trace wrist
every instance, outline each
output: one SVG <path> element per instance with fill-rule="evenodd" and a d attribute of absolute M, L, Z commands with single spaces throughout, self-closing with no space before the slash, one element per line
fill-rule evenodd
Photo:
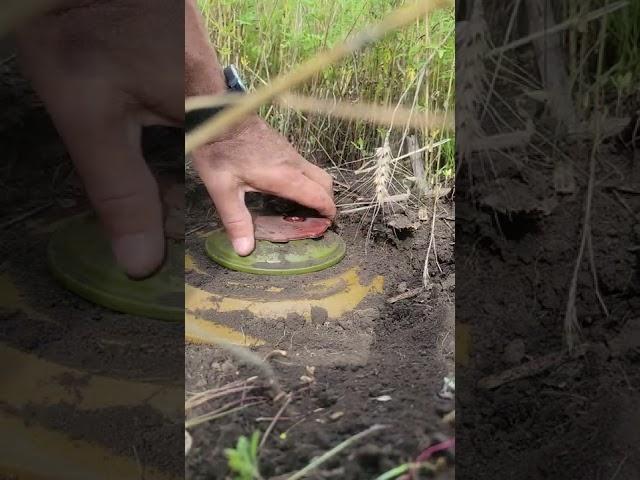
<path fill-rule="evenodd" d="M 185 52 L 185 96 L 212 95 L 224 94 L 227 90 L 227 87 L 224 75 L 223 70 L 209 50 L 203 55 Z"/>
<path fill-rule="evenodd" d="M 264 121 L 256 114 L 250 114 L 238 123 L 232 126 L 202 147 L 207 149 L 230 144 L 231 143 L 242 142 L 251 136 L 257 136 L 257 134 L 261 129 L 268 128 Z"/>

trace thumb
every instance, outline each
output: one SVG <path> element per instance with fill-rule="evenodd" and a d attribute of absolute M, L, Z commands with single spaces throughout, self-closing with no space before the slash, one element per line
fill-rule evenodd
<path fill-rule="evenodd" d="M 241 256 L 247 256 L 254 250 L 255 246 L 254 230 L 252 217 L 246 206 L 244 198 L 245 192 L 230 174 L 224 173 L 216 175 L 216 179 L 208 178 L 212 173 L 205 167 L 205 172 L 199 173 L 206 186 L 220 216 L 223 224 L 236 253 Z"/>
<path fill-rule="evenodd" d="M 140 129 L 123 119 L 107 121 L 101 117 L 90 119 L 85 116 L 81 122 L 62 121 L 58 126 L 84 184 L 90 200 L 111 241 L 113 253 L 117 262 L 131 277 L 142 278 L 151 274 L 162 264 L 165 249 L 161 203 L 157 184 L 142 155 L 139 139 Z"/>

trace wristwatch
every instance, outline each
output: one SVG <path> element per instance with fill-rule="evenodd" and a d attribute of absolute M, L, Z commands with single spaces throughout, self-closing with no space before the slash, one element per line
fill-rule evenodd
<path fill-rule="evenodd" d="M 185 114 L 185 126 L 187 133 L 213 117 L 225 108 L 224 106 L 220 107 L 213 107 L 198 109 L 190 111 Z M 230 65 L 224 68 L 223 71 L 227 88 L 231 92 L 246 93 L 247 89 L 238 72 L 237 68 L 232 63 Z"/>
<path fill-rule="evenodd" d="M 223 70 L 227 86 L 229 90 L 241 93 L 246 93 L 247 89 L 244 84 L 236 68 L 232 63 Z"/>

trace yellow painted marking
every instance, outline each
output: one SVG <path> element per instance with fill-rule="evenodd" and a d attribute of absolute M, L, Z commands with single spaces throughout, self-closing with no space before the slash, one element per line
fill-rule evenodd
<path fill-rule="evenodd" d="M 18 478 L 22 480 L 60 480 L 79 479 L 106 480 L 116 479 L 121 480 L 138 480 L 142 478 L 138 464 L 132 459 L 116 455 L 95 444 L 79 440 L 73 440 L 64 434 L 33 425 L 26 426 L 22 419 L 0 411 L 0 470 L 9 478 Z M 177 478 L 151 468 L 145 468 L 145 478 L 168 480 Z"/>
<path fill-rule="evenodd" d="M 182 410 L 181 404 L 183 395 L 183 388 L 120 379 L 99 375 L 90 375 L 85 384 L 65 385 L 65 380 L 83 379 L 88 373 L 36 357 L 5 345 L 0 345 L 0 365 L 11 365 L 11 370 L 0 376 L 3 387 L 3 401 L 12 406 L 20 407 L 30 403 L 45 405 L 63 403 L 70 404 L 80 410 L 89 410 L 119 406 L 148 405 L 170 418 L 180 417 Z"/>
<path fill-rule="evenodd" d="M 191 254 L 186 252 L 185 257 L 185 270 L 190 271 L 194 271 L 201 274 L 205 274 L 206 276 L 206 272 L 199 268 L 196 263 Z"/>
<path fill-rule="evenodd" d="M 3 373 L 0 379 L 3 386 L 3 401 L 9 406 L 20 408 L 29 404 L 45 406 L 63 403 L 71 405 L 79 411 L 128 406 L 148 405 L 171 419 L 178 419 L 183 413 L 183 387 L 155 385 L 150 383 L 122 380 L 99 375 L 90 375 L 83 384 L 87 372 L 71 368 L 30 355 L 5 345 L 0 345 L 0 365 L 11 365 L 11 370 Z M 140 479 L 137 462 L 114 454 L 96 444 L 68 438 L 64 433 L 45 429 L 35 425 L 25 425 L 23 420 L 15 416 L 0 412 L 0 471 L 11 472 L 19 479 L 68 479 L 73 478 L 112 479 Z M 153 474 L 147 469 L 150 478 L 169 479 L 168 475 L 155 470 Z M 38 456 L 38 462 L 33 462 L 34 451 Z"/>
<path fill-rule="evenodd" d="M 220 341 L 239 345 L 254 346 L 259 346 L 265 343 L 260 340 L 237 331 L 225 326 L 209 321 L 200 318 L 187 310 L 185 314 L 185 338 L 188 342 L 198 344 L 217 345 Z"/>
<path fill-rule="evenodd" d="M 273 299 L 235 298 L 205 291 L 187 284 L 186 289 L 186 308 L 191 311 L 208 310 L 220 313 L 226 313 L 238 311 L 247 311 L 261 318 L 272 318 L 285 317 L 291 313 L 297 314 L 307 319 L 311 316 L 312 307 L 324 308 L 327 312 L 330 319 L 336 319 L 355 308 L 367 295 L 382 292 L 384 282 L 383 277 L 377 276 L 368 284 L 361 284 L 357 269 L 354 268 L 333 279 L 311 285 L 302 296 L 306 297 L 311 293 L 328 293 L 318 298 L 288 298 Z M 326 292 L 331 286 L 332 292 Z"/>

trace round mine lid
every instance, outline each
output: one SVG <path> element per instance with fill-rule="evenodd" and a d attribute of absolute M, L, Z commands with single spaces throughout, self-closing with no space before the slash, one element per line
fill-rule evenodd
<path fill-rule="evenodd" d="M 285 243 L 276 243 L 266 240 L 256 240 L 256 248 L 250 255 L 243 257 L 236 254 L 226 233 L 222 228 L 213 232 L 206 238 L 205 249 L 209 257 L 217 263 L 232 270 L 254 274 L 273 275 L 294 275 L 320 271 L 335 265 L 343 259 L 346 251 L 345 243 L 339 236 L 332 232 L 325 232 L 321 238 L 309 238 L 289 241 Z"/>
<path fill-rule="evenodd" d="M 182 321 L 184 317 L 184 242 L 168 241 L 165 263 L 154 275 L 142 280 L 134 280 L 128 277 L 116 263 L 108 240 L 94 215 L 85 214 L 68 219 L 53 234 L 48 247 L 48 260 L 50 269 L 55 277 L 69 290 L 90 301 L 113 310 L 135 315 L 164 320 Z"/>

